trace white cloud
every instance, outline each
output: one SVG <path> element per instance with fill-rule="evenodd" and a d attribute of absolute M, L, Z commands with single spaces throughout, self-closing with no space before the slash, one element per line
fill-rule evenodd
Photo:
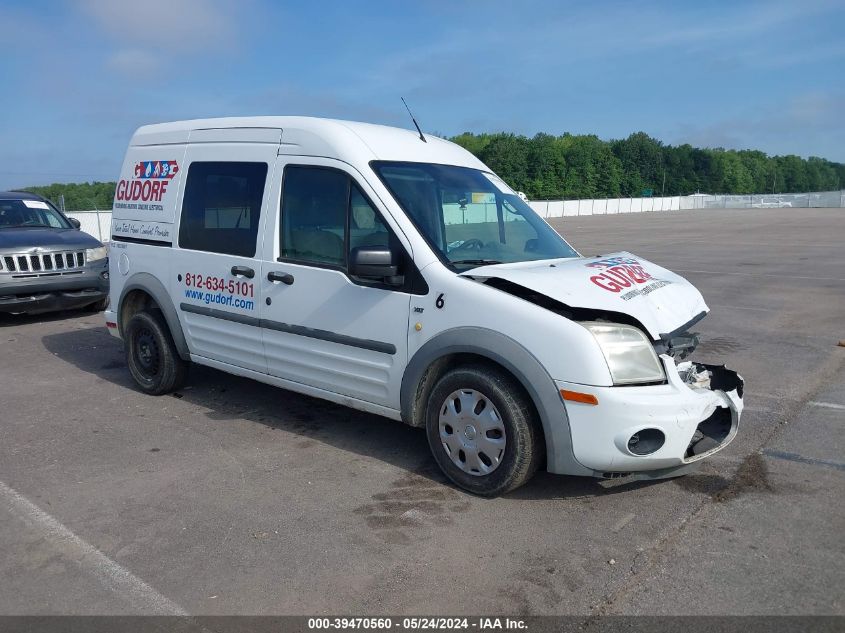
<path fill-rule="evenodd" d="M 161 66 L 161 57 L 152 51 L 147 51 L 139 49 L 121 49 L 112 54 L 107 61 L 107 66 L 113 70 L 123 73 L 144 74 L 151 74 Z"/>
<path fill-rule="evenodd" d="M 760 149 L 771 154 L 817 155 L 836 161 L 845 161 L 845 130 L 841 123 L 841 114 L 845 109 L 845 94 L 814 92 L 795 96 L 779 107 L 772 106 L 766 109 L 705 124 L 692 124 L 680 125 L 671 141 L 702 147 L 722 147 L 734 149 Z"/>
<path fill-rule="evenodd" d="M 231 46 L 237 37 L 234 26 L 236 22 L 230 14 L 232 6 L 216 0 L 189 0 L 146 2 L 127 0 L 79 0 L 79 7 L 110 37 L 127 45 L 127 51 L 148 48 L 172 52 L 214 50 Z"/>

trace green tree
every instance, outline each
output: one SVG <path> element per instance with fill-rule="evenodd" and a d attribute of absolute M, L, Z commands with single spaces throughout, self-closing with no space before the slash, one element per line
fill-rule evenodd
<path fill-rule="evenodd" d="M 760 151 L 750 150 L 701 149 L 685 144 L 675 146 L 665 145 L 643 132 L 634 133 L 624 139 L 605 141 L 594 135 L 573 135 L 568 133 L 558 136 L 540 133 L 531 138 L 504 132 L 476 134 L 467 132 L 450 139 L 475 155 L 503 178 L 512 187 L 533 199 L 588 198 L 640 196 L 644 189 L 652 189 L 657 196 L 664 190 L 665 173 L 665 195 L 687 195 L 695 192 L 739 194 L 781 192 L 829 191 L 845 188 L 845 165 L 817 157 L 805 159 L 792 155 L 771 157 Z M 111 210 L 115 187 L 115 182 L 88 182 L 84 183 L 63 183 L 25 188 L 51 199 L 58 206 L 63 195 L 66 210 Z"/>

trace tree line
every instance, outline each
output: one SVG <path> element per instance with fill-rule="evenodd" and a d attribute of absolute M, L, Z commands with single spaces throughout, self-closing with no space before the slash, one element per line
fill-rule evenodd
<path fill-rule="evenodd" d="M 725 194 L 790 193 L 837 190 L 845 187 L 845 165 L 814 157 L 803 159 L 795 155 L 773 156 L 754 150 L 700 149 L 687 144 L 675 146 L 666 145 L 642 132 L 636 132 L 625 139 L 604 141 L 593 135 L 552 135 L 541 133 L 531 138 L 508 133 L 482 134 L 465 133 L 451 139 L 474 154 L 513 187 L 533 199 L 638 197 L 644 195 L 688 195 L 696 192 Z"/>
<path fill-rule="evenodd" d="M 68 211 L 91 210 L 104 210 L 111 211 L 115 192 L 116 182 L 110 182 L 58 183 L 49 185 L 25 187 L 23 190 L 38 194 L 52 201 L 57 207 L 62 208 L 62 196 L 64 204 L 64 209 Z"/>
<path fill-rule="evenodd" d="M 449 139 L 473 153 L 514 188 L 525 193 L 531 199 L 555 199 L 637 197 L 645 195 L 686 195 L 697 192 L 731 194 L 770 193 L 794 193 L 845 189 L 845 164 L 814 157 L 803 159 L 795 155 L 773 156 L 754 150 L 701 149 L 687 144 L 675 146 L 666 145 L 642 132 L 633 133 L 626 139 L 604 141 L 593 135 L 552 135 L 540 133 L 531 138 L 504 132 L 479 134 L 465 133 Z M 111 209 L 116 182 L 94 182 L 25 187 L 27 191 L 38 193 L 59 205 L 63 195 L 65 210 Z"/>

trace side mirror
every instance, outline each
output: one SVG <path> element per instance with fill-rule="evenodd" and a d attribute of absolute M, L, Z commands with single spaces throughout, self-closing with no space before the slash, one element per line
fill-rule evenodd
<path fill-rule="evenodd" d="M 79 220 L 75 218 L 70 217 L 68 220 L 73 227 L 77 230 L 81 228 L 81 224 Z"/>
<path fill-rule="evenodd" d="M 404 277 L 399 274 L 398 255 L 387 246 L 363 246 L 353 248 L 350 254 L 349 270 L 351 275 L 365 279 L 382 281 L 391 285 L 401 285 L 404 281 Z"/>

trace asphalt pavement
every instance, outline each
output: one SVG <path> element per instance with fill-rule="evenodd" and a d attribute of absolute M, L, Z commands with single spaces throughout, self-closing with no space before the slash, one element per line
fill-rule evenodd
<path fill-rule="evenodd" d="M 107 334 L 101 314 L 72 312 L 38 316 L 0 316 L 0 614 L 844 614 L 845 558 L 845 348 L 836 344 L 845 337 L 845 209 L 720 210 L 564 218 L 552 222 L 584 255 L 629 251 L 681 274 L 698 286 L 713 312 L 698 326 L 703 340 L 695 358 L 736 368 L 746 379 L 746 410 L 737 439 L 694 474 L 674 480 L 631 483 L 539 474 L 530 484 L 500 499 L 478 499 L 447 484 L 433 462 L 422 430 L 205 368 L 193 368 L 189 385 L 177 394 L 154 399 L 133 388 L 120 342 Z"/>

